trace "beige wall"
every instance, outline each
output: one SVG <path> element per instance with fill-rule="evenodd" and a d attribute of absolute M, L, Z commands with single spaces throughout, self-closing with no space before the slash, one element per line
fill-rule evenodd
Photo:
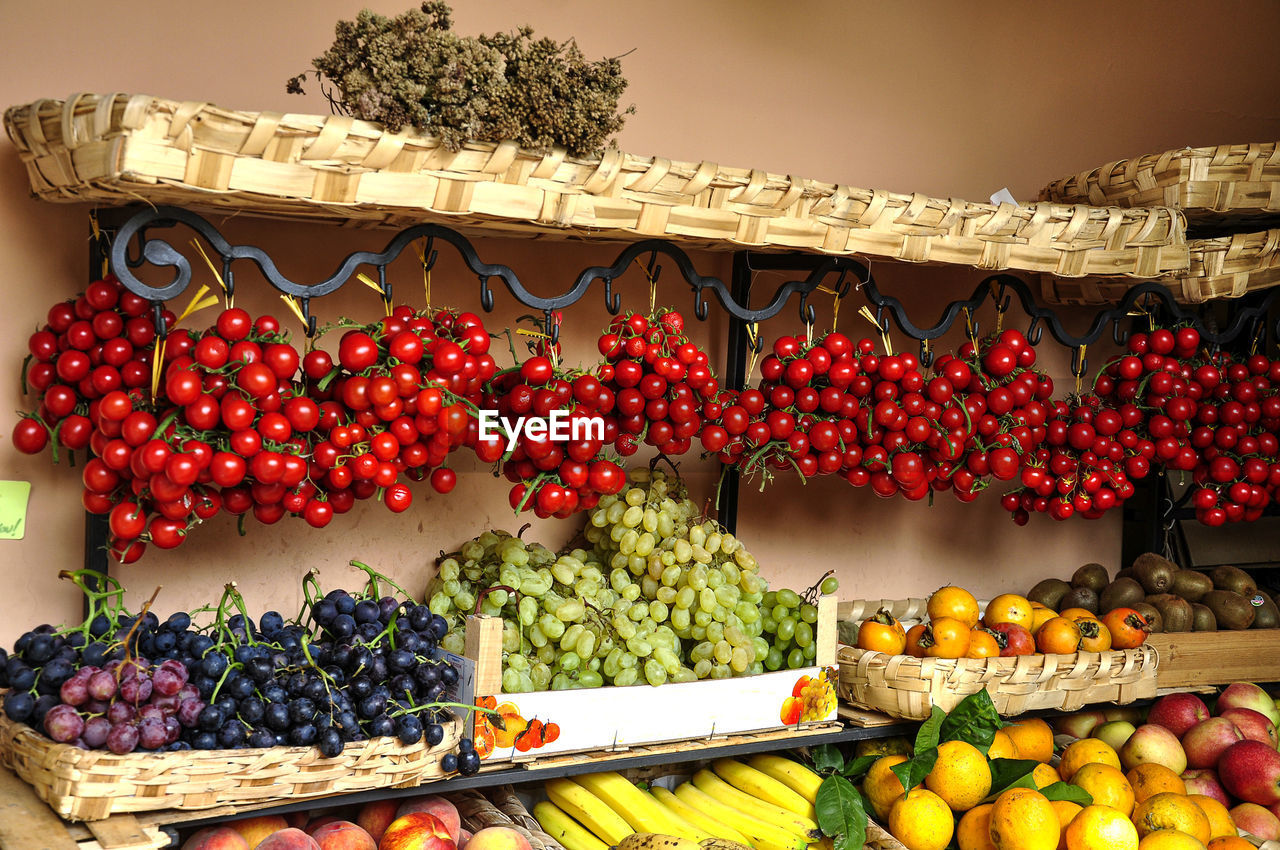
<path fill-rule="evenodd" d="M 1024 3 L 670 2 L 458 0 L 458 29 L 469 33 L 531 23 L 540 34 L 576 38 L 588 55 L 622 54 L 637 111 L 619 140 L 627 150 L 682 159 L 704 159 L 871 187 L 982 199 L 1003 185 L 1025 199 L 1050 179 L 1115 158 L 1179 146 L 1280 138 L 1280 67 L 1273 56 L 1280 6 L 1272 3 Z M 328 45 L 334 21 L 360 9 L 358 0 L 181 2 L 48 0 L 40 3 L 5 2 L 0 39 L 0 106 L 84 90 L 142 92 L 245 109 L 324 111 L 322 99 L 285 96 L 283 82 Z M 801 584 L 830 565 L 839 571 L 845 597 L 921 594 L 951 579 L 984 594 L 1024 586 L 1043 569 L 1065 572 L 1090 559 L 1113 565 L 1119 553 L 1119 521 L 1054 523 L 1041 517 L 1018 530 L 989 495 L 974 505 L 884 502 L 839 480 L 744 491 L 741 532 L 773 578 Z M 15 453 L 7 439 L 21 399 L 16 376 L 27 338 L 54 299 L 73 295 L 86 281 L 85 209 L 29 201 L 23 172 L 7 141 L 0 141 L 0 247 L 7 293 L 0 328 L 0 478 L 33 481 L 27 539 L 0 545 L 0 643 L 34 622 L 67 620 L 79 605 L 55 573 L 82 563 L 79 475 Z M 140 597 L 163 585 L 162 610 L 212 600 L 225 579 L 237 578 L 255 608 L 297 609 L 297 578 L 312 565 L 339 584 L 347 558 L 359 556 L 422 588 L 435 555 L 491 525 L 513 527 L 500 483 L 465 463 L 463 481 L 450 497 L 432 497 L 420 486 L 410 515 L 394 518 L 378 505 L 365 505 L 319 533 L 291 521 L 238 538 L 225 520 L 196 530 L 187 545 L 118 571 Z M 385 236 L 243 220 L 225 226 L 228 237 L 267 246 L 297 280 L 326 275 L 345 251 L 380 246 Z M 482 256 L 510 264 L 544 293 L 563 288 L 582 266 L 612 258 L 614 248 L 568 248 L 493 239 L 480 244 Z M 942 300 L 968 293 L 979 274 L 877 263 L 873 270 L 888 291 L 909 299 L 920 322 L 933 321 Z M 436 275 L 436 299 L 475 309 L 475 286 L 452 264 Z M 321 316 L 374 317 L 378 305 L 368 292 L 352 292 L 322 302 Z M 241 305 L 275 311 L 279 302 L 244 273 Z M 604 310 L 595 298 L 572 314 L 585 328 L 603 324 Z M 696 329 L 707 344 L 723 346 L 724 316 Z M 556 545 L 573 531 L 563 523 L 534 529 L 534 536 Z M 570 339 L 570 360 L 590 357 L 592 340 L 584 331 Z M 498 328 L 521 311 L 499 292 Z M 693 474 L 694 490 L 704 495 L 714 483 L 709 466 Z M 662 298 L 688 308 L 686 293 L 669 280 Z M 796 328 L 793 312 L 768 326 L 766 337 Z M 724 257 L 701 257 L 702 267 L 727 275 Z M 375 9 L 394 14 L 410 0 L 376 0 Z M 842 330 L 861 333 L 851 309 L 841 319 Z M 1041 346 L 1062 375 L 1062 352 Z M 643 290 L 634 286 L 624 303 L 642 304 Z"/>

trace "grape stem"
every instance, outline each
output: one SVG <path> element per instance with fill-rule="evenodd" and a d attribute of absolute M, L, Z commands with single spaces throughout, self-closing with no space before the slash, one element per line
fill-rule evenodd
<path fill-rule="evenodd" d="M 369 566 L 357 560 L 353 559 L 348 563 L 354 567 L 365 572 L 369 577 L 366 587 L 372 591 L 373 598 L 377 599 L 381 597 L 379 590 L 378 579 L 384 581 L 396 590 L 406 599 L 413 599 L 412 595 L 390 578 L 378 572 Z"/>

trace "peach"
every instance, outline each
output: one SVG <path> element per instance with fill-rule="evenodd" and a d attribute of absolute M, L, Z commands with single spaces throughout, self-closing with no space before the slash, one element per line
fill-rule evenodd
<path fill-rule="evenodd" d="M 309 835 L 315 836 L 316 831 L 325 825 L 336 822 L 340 822 L 343 820 L 336 816 L 328 814 L 314 817 L 307 821 L 305 825 L 302 829 Z"/>
<path fill-rule="evenodd" d="M 1228 811 L 1237 827 L 1262 840 L 1269 841 L 1280 839 L 1280 820 L 1268 809 L 1253 803 L 1245 802 L 1237 805 Z"/>
<path fill-rule="evenodd" d="M 311 834 L 321 850 L 376 850 L 377 843 L 368 832 L 350 821 L 334 820 L 321 826 Z"/>
<path fill-rule="evenodd" d="M 250 850 L 254 850 L 267 836 L 284 829 L 290 828 L 288 823 L 284 817 L 276 815 L 264 815 L 230 822 L 228 825 L 243 836 Z"/>
<path fill-rule="evenodd" d="M 397 818 L 415 812 L 425 812 L 438 818 L 448 831 L 449 838 L 456 844 L 460 837 L 461 826 L 459 813 L 456 808 L 449 800 L 437 795 L 411 798 L 402 803 L 395 813 Z"/>
<path fill-rule="evenodd" d="M 300 829 L 289 827 L 273 833 L 265 838 L 258 846 L 260 850 L 320 850 L 319 846 L 315 840 Z"/>
<path fill-rule="evenodd" d="M 457 845 L 458 850 L 462 850 L 474 835 L 469 830 L 462 828 L 460 832 L 460 836 Z"/>
<path fill-rule="evenodd" d="M 476 832 L 467 844 L 473 850 L 531 850 L 531 846 L 525 837 L 516 830 L 506 827 L 496 826 L 482 829 Z"/>
<path fill-rule="evenodd" d="M 248 850 L 248 845 L 243 836 L 235 830 L 227 826 L 205 827 L 191 835 L 182 846 L 182 850 Z"/>
<path fill-rule="evenodd" d="M 356 824 L 367 831 L 375 841 L 379 841 L 389 824 L 396 819 L 399 802 L 394 799 L 385 799 L 367 803 L 362 806 L 355 820 Z"/>
<path fill-rule="evenodd" d="M 456 850 L 456 844 L 451 837 L 447 827 L 436 816 L 424 811 L 414 811 L 397 818 L 388 826 L 378 844 L 378 850 Z"/>

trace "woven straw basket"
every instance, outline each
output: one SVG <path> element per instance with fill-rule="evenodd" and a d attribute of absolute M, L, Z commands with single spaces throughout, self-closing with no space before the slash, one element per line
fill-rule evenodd
<path fill-rule="evenodd" d="M 725 249 L 793 250 L 1059 274 L 1158 277 L 1188 268 L 1182 216 L 1167 208 L 1132 210 L 1046 203 L 997 205 L 857 188 L 705 162 L 687 163 L 608 150 L 601 158 L 573 159 L 558 148 L 545 155 L 520 149 L 513 143 L 470 143 L 450 153 L 433 137 L 384 132 L 379 125 L 344 117 L 231 111 L 200 102 L 179 102 L 147 96 L 77 94 L 64 101 L 44 100 L 7 110 L 4 125 L 26 166 L 33 193 L 46 200 L 120 204 L 140 202 L 333 221 L 367 227 L 436 221 L 464 230 L 489 230 L 546 237 L 660 238 Z"/>
<path fill-rule="evenodd" d="M 1116 161 L 1095 169 L 1055 181 L 1040 192 L 1042 201 L 1130 207 L 1168 206 L 1182 209 L 1191 225 L 1252 225 L 1280 223 L 1280 146 L 1275 142 L 1189 148 Z"/>
<path fill-rule="evenodd" d="M 454 720 L 445 725 L 445 740 L 433 749 L 422 742 L 406 747 L 393 737 L 348 744 L 338 758 L 325 758 L 313 747 L 137 753 L 122 756 L 55 743 L 25 725 L 14 723 L 0 713 L 0 754 L 4 764 L 30 785 L 61 818 L 78 821 L 99 820 L 118 813 L 176 809 L 198 810 L 227 805 L 293 800 L 388 787 L 411 787 L 443 776 L 439 758 L 458 743 L 462 725 Z"/>
<path fill-rule="evenodd" d="M 448 796 L 458 810 L 464 827 L 473 833 L 485 828 L 499 826 L 511 828 L 522 834 L 533 850 L 564 850 L 563 846 L 547 833 L 525 807 L 510 784 L 487 789 L 485 793 L 475 790 L 470 790 Z"/>
<path fill-rule="evenodd" d="M 1252 233 L 1242 233 L 1214 238 L 1189 240 L 1191 273 L 1160 282 L 1169 287 L 1177 300 L 1186 303 L 1198 303 L 1217 298 L 1235 298 L 1280 284 L 1280 228 Z M 1097 305 L 1118 302 L 1135 282 L 1130 280 L 1091 278 L 1065 279 L 1048 275 L 1041 275 L 1042 295 L 1046 301 L 1062 304 Z"/>
<path fill-rule="evenodd" d="M 926 719 L 934 705 L 948 712 L 965 697 L 985 689 L 1001 715 L 1012 716 L 1036 710 L 1076 710 L 1090 703 L 1113 702 L 1122 704 L 1155 696 L 1157 652 L 1146 645 L 1137 648 L 1096 653 L 1082 652 L 1066 655 L 1033 655 L 1003 658 L 971 659 L 914 658 L 842 646 L 838 654 L 840 664 L 839 695 L 848 702 L 900 718 Z M 850 618 L 842 622 L 842 640 L 850 634 L 847 624 L 864 619 L 883 607 L 900 620 L 926 619 L 926 599 L 884 600 L 856 605 Z"/>

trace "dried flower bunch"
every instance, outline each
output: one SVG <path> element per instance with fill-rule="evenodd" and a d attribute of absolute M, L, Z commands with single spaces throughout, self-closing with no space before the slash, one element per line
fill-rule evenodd
<path fill-rule="evenodd" d="M 561 44 L 550 38 L 533 39 L 531 28 L 475 37 L 461 36 L 452 31 L 451 8 L 442 0 L 430 0 L 392 19 L 363 9 L 354 21 L 338 21 L 333 45 L 313 62 L 312 69 L 287 81 L 287 91 L 300 94 L 307 74 L 314 74 L 335 111 L 382 124 L 394 132 L 405 126 L 439 137 L 447 148 L 455 151 L 468 139 L 487 141 L 512 140 L 525 147 L 543 152 L 558 144 L 575 156 L 599 153 L 635 106 L 619 111 L 618 101 L 627 84 L 618 57 L 589 62 L 572 40 Z"/>

